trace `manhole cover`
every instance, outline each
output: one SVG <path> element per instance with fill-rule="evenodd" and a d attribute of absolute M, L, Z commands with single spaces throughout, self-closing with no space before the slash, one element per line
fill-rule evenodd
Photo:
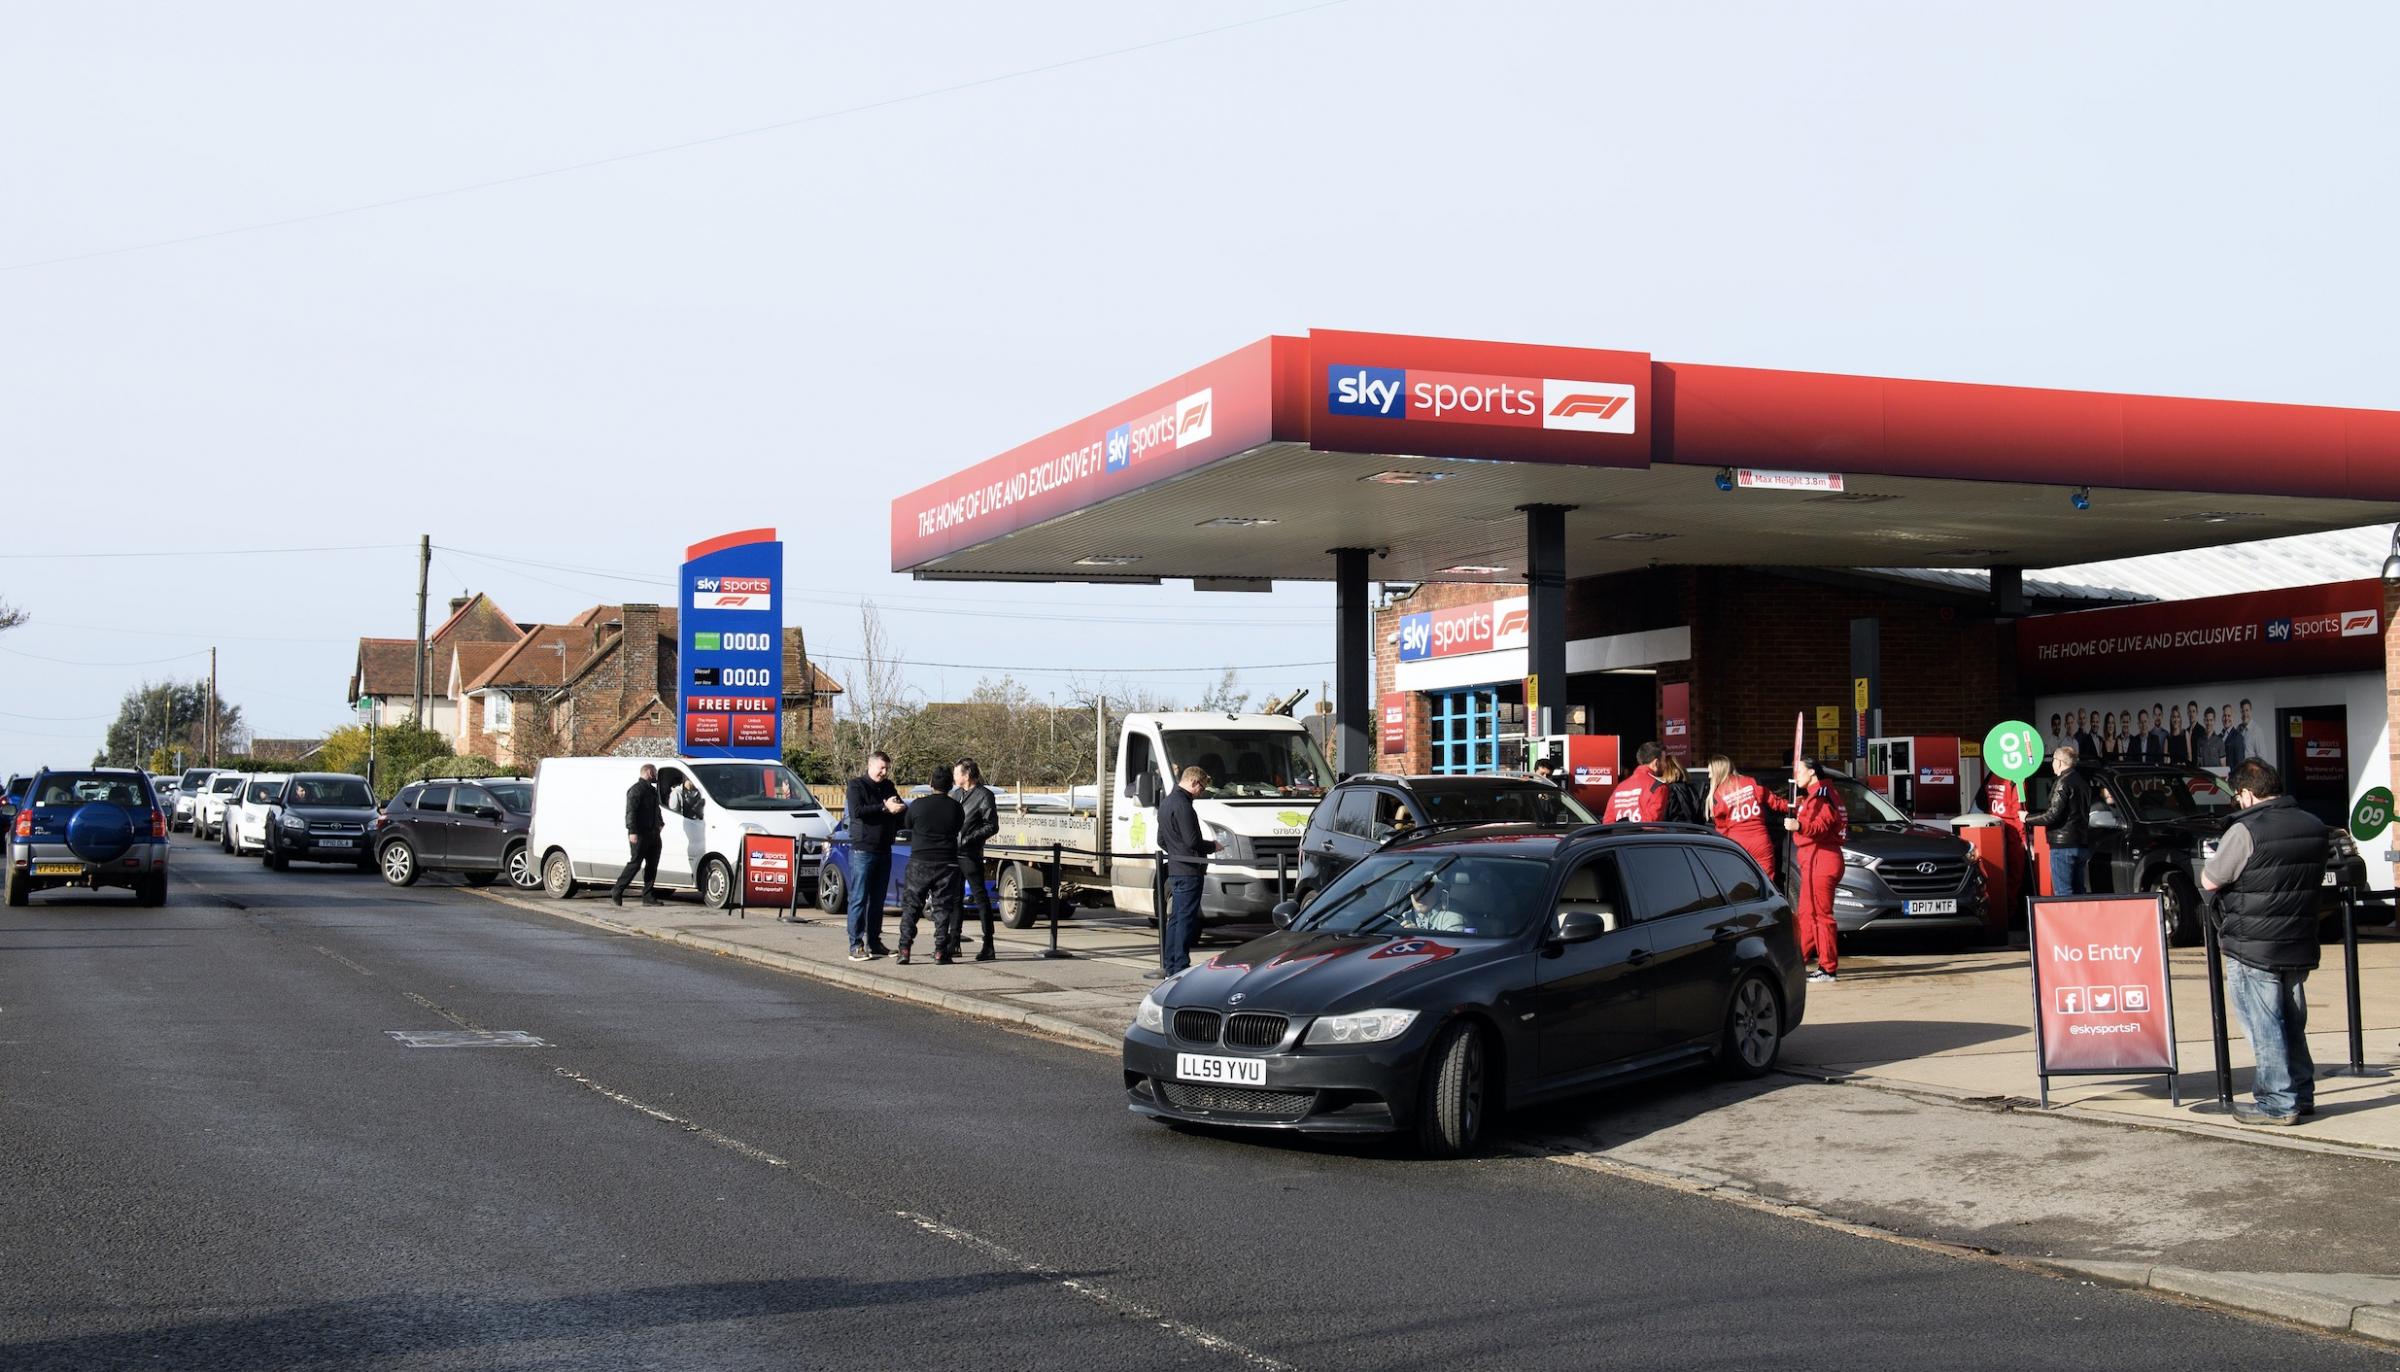
<path fill-rule="evenodd" d="M 389 1036 L 409 1048 L 543 1048 L 551 1046 L 543 1040 L 525 1031 L 507 1031 L 447 1029 L 441 1030 L 388 1031 Z"/>

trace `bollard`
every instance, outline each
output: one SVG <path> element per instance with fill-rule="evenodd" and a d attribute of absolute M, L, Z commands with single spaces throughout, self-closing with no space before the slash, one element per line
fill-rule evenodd
<path fill-rule="evenodd" d="M 2352 892 L 2345 886 L 2340 896 L 2342 914 L 2345 988 L 2347 995 L 2349 1063 L 2350 1076 L 2361 1077 L 2368 1075 L 2364 1059 L 2362 1014 L 2355 902 Z"/>
<path fill-rule="evenodd" d="M 1276 894 L 1276 904 L 1290 900 L 1287 859 L 1289 855 L 1279 851 L 1277 855 Z"/>
<path fill-rule="evenodd" d="M 2203 911 L 2202 921 L 2205 949 L 2205 974 L 2209 990 L 2214 1052 L 2216 1094 L 2220 1107 L 2230 1112 L 2233 1102 L 2232 1082 L 2223 980 L 2223 964 L 2214 920 L 2211 911 Z"/>
<path fill-rule="evenodd" d="M 1169 929 L 1166 858 L 1162 849 L 1154 853 L 1153 896 L 1154 914 L 1158 931 L 1159 965 L 1162 971 L 1168 965 L 1167 952 L 1167 941 Z"/>
<path fill-rule="evenodd" d="M 1058 942 L 1060 913 L 1063 897 L 1061 886 L 1062 845 L 1054 841 L 1046 866 L 1046 892 L 1049 904 L 1049 947 L 1040 955 L 1045 959 L 1062 959 L 1074 956 L 1061 949 Z"/>

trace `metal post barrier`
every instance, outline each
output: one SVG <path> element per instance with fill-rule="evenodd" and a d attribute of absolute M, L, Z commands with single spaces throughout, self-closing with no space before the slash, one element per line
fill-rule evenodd
<path fill-rule="evenodd" d="M 1276 903 L 1280 904 L 1291 899 L 1288 880 L 1288 854 L 1278 851 L 1276 859 Z"/>
<path fill-rule="evenodd" d="M 2205 951 L 2205 973 L 2209 992 L 2213 1039 L 2216 1092 L 2219 1106 L 2230 1113 L 2233 1097 L 2223 979 L 2223 964 L 2212 910 L 2203 910 L 2202 917 Z"/>
<path fill-rule="evenodd" d="M 1040 955 L 1046 959 L 1063 959 L 1074 956 L 1059 947 L 1059 920 L 1064 899 L 1061 885 L 1062 845 L 1055 841 L 1051 846 L 1045 870 L 1045 889 L 1049 906 L 1049 947 Z"/>
<path fill-rule="evenodd" d="M 1158 933 L 1159 965 L 1162 971 L 1167 965 L 1167 941 L 1169 929 L 1168 888 L 1166 857 L 1163 850 L 1154 851 L 1153 896 L 1154 912 Z"/>

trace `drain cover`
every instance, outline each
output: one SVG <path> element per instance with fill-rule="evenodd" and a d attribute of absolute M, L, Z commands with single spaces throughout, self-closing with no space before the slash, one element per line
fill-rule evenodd
<path fill-rule="evenodd" d="M 388 1035 L 408 1048 L 543 1048 L 551 1046 L 543 1040 L 525 1031 L 508 1031 L 447 1029 L 441 1030 L 388 1031 Z"/>

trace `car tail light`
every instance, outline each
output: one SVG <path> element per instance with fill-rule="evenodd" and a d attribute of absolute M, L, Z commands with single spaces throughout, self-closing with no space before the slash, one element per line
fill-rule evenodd
<path fill-rule="evenodd" d="M 153 807 L 150 817 L 151 821 L 150 828 L 152 838 L 157 839 L 167 837 L 167 818 L 163 811 Z"/>
<path fill-rule="evenodd" d="M 14 826 L 14 834 L 18 837 L 29 837 L 32 832 L 32 811 L 30 807 L 18 813 Z"/>

